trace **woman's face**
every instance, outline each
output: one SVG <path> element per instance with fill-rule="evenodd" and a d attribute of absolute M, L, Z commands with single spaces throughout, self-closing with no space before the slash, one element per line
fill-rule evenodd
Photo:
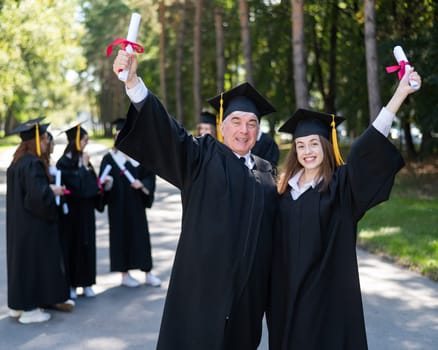
<path fill-rule="evenodd" d="M 49 141 L 47 133 L 45 133 L 41 135 L 40 140 L 40 146 L 41 152 L 42 154 L 46 153 L 49 147 Z"/>
<path fill-rule="evenodd" d="M 309 170 L 317 170 L 320 168 L 324 158 L 324 155 L 321 142 L 320 140 L 320 136 L 315 134 L 296 138 L 295 143 L 297 155 L 298 162 L 302 165 L 304 169 Z"/>
<path fill-rule="evenodd" d="M 85 146 L 88 144 L 88 140 L 89 140 L 88 134 L 86 134 L 81 138 L 80 142 L 81 150 L 84 150 Z"/>

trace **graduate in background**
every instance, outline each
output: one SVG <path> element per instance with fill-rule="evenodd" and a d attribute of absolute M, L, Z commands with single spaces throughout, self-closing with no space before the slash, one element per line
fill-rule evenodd
<path fill-rule="evenodd" d="M 122 273 L 122 285 L 129 287 L 136 287 L 141 283 L 129 274 L 129 270 L 139 269 L 145 272 L 145 284 L 156 287 L 160 286 L 161 280 L 151 272 L 153 264 L 152 259 L 150 237 L 146 213 L 146 208 L 151 208 L 154 199 L 155 183 L 155 174 L 147 170 L 141 165 L 118 150 L 114 147 L 110 152 L 104 155 L 100 167 L 101 175 L 108 164 L 112 167 L 109 174 L 113 179 L 112 186 L 105 186 L 104 204 L 108 205 L 109 230 L 110 242 L 110 265 L 111 271 L 117 271 Z M 113 122 L 116 130 L 114 137 L 116 139 L 125 122 L 122 117 Z M 132 178 L 126 176 L 128 171 Z M 130 179 L 134 180 L 131 184 Z"/>
<path fill-rule="evenodd" d="M 387 138 L 395 115 L 407 96 L 416 91 L 409 84 L 409 78 L 421 83 L 421 77 L 411 69 L 400 82 L 393 96 L 374 121 L 353 144 L 345 165 L 338 150 L 335 125 L 339 125 L 344 119 L 329 114 L 299 109 L 278 131 L 294 134 L 292 147 L 285 161 L 284 172 L 279 183 L 280 203 L 274 241 L 271 304 L 268 320 L 270 349 L 281 350 L 297 349 L 316 350 L 348 349 L 365 350 L 367 346 L 356 253 L 357 224 L 369 209 L 389 198 L 395 175 L 404 165 L 401 154 Z"/>
<path fill-rule="evenodd" d="M 216 138 L 216 116 L 213 114 L 207 111 L 202 111 L 201 115 L 201 119 L 200 123 L 197 124 L 196 131 L 196 136 L 203 136 L 207 134 L 209 134 Z"/>
<path fill-rule="evenodd" d="M 24 324 L 48 321 L 51 315 L 39 308 L 44 305 L 57 305 L 65 311 L 71 311 L 74 305 L 69 299 L 69 291 L 62 263 L 62 256 L 58 230 L 58 216 L 55 200 L 55 195 L 63 195 L 65 188 L 61 186 L 50 185 L 50 177 L 47 163 L 43 160 L 43 155 L 47 150 L 47 131 L 48 124 L 40 124 L 43 118 L 37 118 L 24 123 L 10 133 L 19 133 L 22 141 L 15 152 L 13 159 L 7 170 L 6 221 L 7 257 L 8 303 L 11 317 L 18 317 L 19 322 Z"/>
<path fill-rule="evenodd" d="M 260 342 L 263 316 L 267 306 L 271 267 L 272 227 L 278 194 L 270 163 L 256 156 L 252 156 L 250 151 L 256 142 L 261 117 L 275 111 L 274 107 L 247 82 L 209 100 L 210 105 L 218 111 L 221 118 L 220 129 L 224 142 L 220 142 L 212 137 L 193 137 L 176 121 L 170 117 L 158 98 L 153 95 L 136 75 L 137 56 L 120 50 L 113 66 L 116 76 L 120 70 L 129 69 L 129 76 L 125 86 L 132 102 L 127 117 L 127 122 L 118 137 L 116 147 L 152 169 L 158 175 L 171 183 L 181 190 L 183 211 L 181 232 L 165 304 L 157 347 L 158 350 L 188 349 L 193 350 L 256 350 Z"/>
<path fill-rule="evenodd" d="M 87 297 L 95 297 L 92 287 L 96 280 L 96 248 L 95 209 L 103 210 L 101 189 L 98 184 L 96 173 L 90 161 L 88 153 L 84 151 L 88 141 L 88 133 L 79 123 L 65 131 L 68 143 L 61 158 L 57 162 L 56 167 L 61 170 L 62 181 L 71 193 L 67 196 L 68 214 L 62 216 L 61 225 L 61 237 L 68 281 L 70 286 L 70 295 L 72 299 L 77 297 L 77 287 L 83 287 L 83 294 Z"/>
<path fill-rule="evenodd" d="M 275 169 L 278 165 L 279 157 L 279 148 L 277 144 L 273 138 L 269 134 L 265 133 L 260 130 L 258 136 L 257 141 L 254 147 L 252 148 L 251 153 L 260 157 L 270 162 Z"/>

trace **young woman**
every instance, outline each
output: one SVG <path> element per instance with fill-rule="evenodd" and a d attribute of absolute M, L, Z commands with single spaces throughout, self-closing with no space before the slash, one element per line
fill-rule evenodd
<path fill-rule="evenodd" d="M 400 82 L 392 98 L 373 123 L 353 144 L 347 163 L 343 165 L 337 147 L 335 125 L 339 125 L 344 119 L 328 114 L 300 109 L 278 130 L 294 134 L 292 146 L 285 163 L 283 175 L 279 183 L 280 203 L 274 240 L 271 305 L 269 314 L 270 348 L 278 350 L 295 349 L 317 350 L 332 349 L 367 349 L 367 344 L 359 281 L 356 251 L 357 224 L 368 209 L 388 199 L 395 175 L 404 164 L 401 155 L 387 138 L 394 116 L 407 96 L 415 91 L 409 84 L 409 78 L 421 82 L 419 75 L 411 69 Z"/>
<path fill-rule="evenodd" d="M 48 321 L 51 315 L 39 308 L 44 305 L 54 306 L 65 311 L 71 311 L 74 305 L 72 301 L 68 300 L 68 288 L 62 264 L 61 249 L 58 232 L 58 216 L 55 200 L 56 195 L 63 195 L 65 188 L 61 186 L 50 185 L 50 177 L 47 164 L 43 159 L 43 155 L 48 147 L 46 130 L 49 124 L 40 124 L 41 118 L 28 121 L 10 133 L 19 133 L 22 140 L 15 153 L 11 164 L 7 170 L 7 201 L 6 205 L 7 215 L 7 265 L 8 287 L 8 303 L 11 317 L 18 317 L 18 321 L 23 324 Z"/>
<path fill-rule="evenodd" d="M 84 151 L 88 141 L 88 132 L 78 124 L 66 131 L 68 142 L 63 155 L 58 161 L 56 166 L 61 172 L 62 181 L 70 192 L 66 199 L 68 207 L 68 214 L 62 216 L 61 225 L 61 238 L 67 275 L 70 286 L 70 297 L 73 299 L 77 297 L 76 288 L 81 286 L 85 297 L 95 297 L 92 287 L 96 279 L 96 248 L 95 225 L 95 209 L 101 209 L 101 191 L 99 187 L 95 170 L 90 162 L 88 153 Z"/>

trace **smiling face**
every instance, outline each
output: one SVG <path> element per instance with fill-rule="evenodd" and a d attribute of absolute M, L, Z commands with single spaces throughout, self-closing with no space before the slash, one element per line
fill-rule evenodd
<path fill-rule="evenodd" d="M 311 135 L 299 137 L 295 140 L 295 145 L 297 154 L 297 158 L 298 162 L 302 165 L 305 170 L 310 170 L 314 171 L 320 168 L 324 158 L 324 154 L 321 141 L 320 136 L 315 134 L 316 135 Z"/>
<path fill-rule="evenodd" d="M 228 146 L 232 151 L 242 156 L 246 155 L 252 149 L 256 142 L 259 130 L 259 122 L 257 117 L 254 113 L 238 111 L 234 111 L 226 117 L 222 123 L 221 130 L 224 140 L 224 144 Z"/>

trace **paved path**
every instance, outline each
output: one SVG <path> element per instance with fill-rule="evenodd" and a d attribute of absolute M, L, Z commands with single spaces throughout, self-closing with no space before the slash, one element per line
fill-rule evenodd
<path fill-rule="evenodd" d="M 48 323 L 28 325 L 22 325 L 7 316 L 6 260 L 5 235 L 5 169 L 9 163 L 12 152 L 0 155 L 0 350 L 22 349 L 101 350 L 151 350 L 155 349 L 158 330 L 172 263 L 179 234 L 181 214 L 180 196 L 175 188 L 162 180 L 158 179 L 155 205 L 148 213 L 153 246 L 154 270 L 164 281 L 162 288 L 142 287 L 132 289 L 120 286 L 120 275 L 109 272 L 107 213 L 97 214 L 97 267 L 98 275 L 95 289 L 98 294 L 94 299 L 78 298 L 75 310 L 71 313 L 52 312 L 52 318 Z M 369 345 L 370 350 L 438 350 L 438 284 L 418 275 L 386 263 L 370 254 L 359 251 L 359 261 Z M 88 147 L 94 165 L 98 165 L 104 149 L 91 143 Z M 266 329 L 259 349 L 267 349 Z M 138 271 L 133 271 L 136 278 L 143 279 L 142 274 Z M 62 150 L 58 147 L 55 151 L 54 160 Z"/>

